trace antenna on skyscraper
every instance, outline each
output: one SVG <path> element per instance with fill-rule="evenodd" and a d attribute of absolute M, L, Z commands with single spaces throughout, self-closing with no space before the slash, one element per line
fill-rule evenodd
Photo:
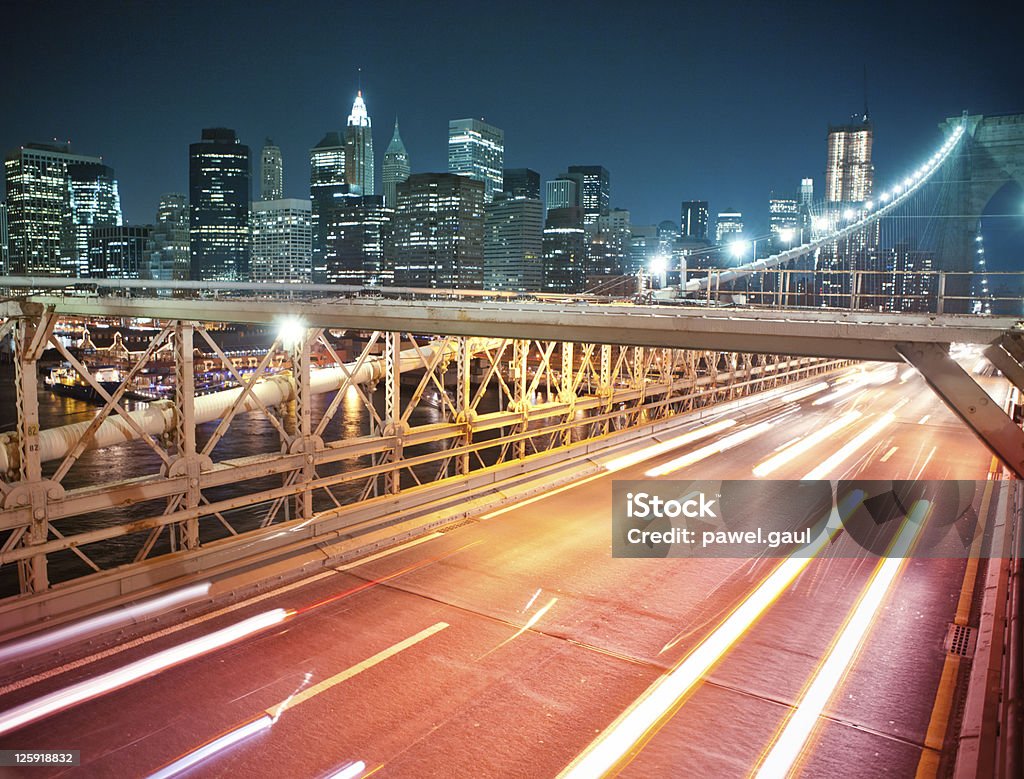
<path fill-rule="evenodd" d="M 864 104 L 863 120 L 865 123 L 869 121 L 870 116 L 868 106 L 867 79 L 867 73 L 866 62 L 863 66 L 863 82 Z"/>
<path fill-rule="evenodd" d="M 357 67 L 357 90 L 361 95 L 361 67 Z"/>

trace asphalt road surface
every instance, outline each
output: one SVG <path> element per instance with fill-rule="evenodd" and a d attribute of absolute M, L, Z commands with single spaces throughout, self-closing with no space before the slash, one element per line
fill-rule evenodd
<path fill-rule="evenodd" d="M 0 710 L 9 712 L 63 690 L 279 608 L 288 614 L 267 628 L 5 732 L 0 748 L 81 750 L 81 767 L 8 769 L 26 776 L 145 776 L 254 721 L 260 731 L 202 760 L 188 776 L 330 776 L 360 760 L 365 777 L 506 777 L 587 776 L 610 770 L 632 777 L 782 775 L 863 777 L 931 775 L 949 758 L 942 748 L 954 686 L 943 680 L 947 627 L 970 600 L 971 570 L 958 558 L 886 562 L 861 553 L 842 537 L 778 584 L 782 559 L 611 559 L 611 482 L 686 463 L 658 478 L 756 479 L 755 468 L 776 457 L 769 478 L 978 479 L 999 477 L 990 454 L 907 367 L 868 366 L 830 387 L 722 429 L 718 434 L 668 449 L 628 467 L 475 520 L 197 620 L 163 627 L 154 635 L 71 662 L 0 667 Z M 977 510 L 997 511 L 997 500 L 979 486 Z M 1002 402 L 1006 384 L 986 378 L 993 396 Z M 847 420 L 831 434 L 800 442 L 839 420 Z M 738 629 L 732 622 L 747 609 L 755 615 Z"/>

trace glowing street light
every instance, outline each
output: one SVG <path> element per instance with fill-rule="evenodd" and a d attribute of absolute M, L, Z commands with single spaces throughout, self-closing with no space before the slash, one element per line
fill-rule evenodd
<path fill-rule="evenodd" d="M 852 221 L 855 217 L 855 212 L 851 209 L 846 209 L 843 214 L 843 218 L 847 221 Z"/>
<path fill-rule="evenodd" d="M 790 245 L 795 236 L 795 228 L 782 228 L 777 233 L 780 241 L 788 245 Z"/>
<path fill-rule="evenodd" d="M 302 343 L 306 336 L 306 326 L 302 321 L 295 317 L 289 317 L 279 322 L 278 327 L 278 338 L 283 348 L 287 350 L 292 349 Z"/>
<path fill-rule="evenodd" d="M 668 259 L 666 255 L 661 253 L 654 256 L 651 260 L 649 266 L 649 270 L 652 275 L 660 276 L 666 273 L 668 266 Z"/>
<path fill-rule="evenodd" d="M 741 259 L 748 249 L 752 251 L 752 245 L 750 242 L 741 240 L 734 240 L 728 244 L 729 251 L 734 258 Z"/>

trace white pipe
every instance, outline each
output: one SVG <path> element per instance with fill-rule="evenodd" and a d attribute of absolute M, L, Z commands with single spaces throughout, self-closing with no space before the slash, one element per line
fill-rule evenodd
<path fill-rule="evenodd" d="M 293 380 L 283 375 L 271 375 L 257 382 L 240 406 L 239 413 L 259 410 L 258 398 L 267 408 L 295 399 Z M 39 452 L 41 462 L 63 459 L 76 445 L 91 423 L 87 421 L 41 431 L 39 435 Z M 175 427 L 174 406 L 168 402 L 152 402 L 147 407 L 128 414 L 143 432 L 156 436 L 170 433 Z M 240 387 L 197 397 L 193 400 L 196 425 L 214 421 L 226 415 L 244 389 Z M 113 414 L 100 424 L 87 448 L 104 448 L 137 439 L 139 435 L 121 416 Z M 400 371 L 405 372 L 422 369 L 424 359 L 429 365 L 440 348 L 453 353 L 455 346 L 439 342 L 414 349 L 408 349 L 399 353 Z M 310 387 L 312 394 L 322 394 L 340 389 L 347 377 L 342 368 L 311 370 Z M 366 358 L 357 371 L 355 362 L 345 364 L 345 369 L 351 374 L 353 383 L 362 384 L 379 380 L 385 375 L 385 357 Z M 5 438 L 0 436 L 0 473 L 8 473 L 16 463 L 10 449 L 16 450 L 16 440 L 10 434 Z"/>

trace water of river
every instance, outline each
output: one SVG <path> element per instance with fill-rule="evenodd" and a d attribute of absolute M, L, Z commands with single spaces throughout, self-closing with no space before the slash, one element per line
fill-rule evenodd
<path fill-rule="evenodd" d="M 101 450 L 87 450 L 63 480 L 63 486 L 68 490 L 158 473 L 162 461 L 147 444 L 138 441 Z M 280 450 L 279 434 L 261 412 L 238 416 L 212 454 L 214 462 Z M 54 394 L 42 387 L 39 394 L 41 429 L 87 421 L 99 411 L 96 405 Z M 66 535 L 160 514 L 163 504 L 152 501 L 65 520 L 57 528 Z M 371 418 L 355 390 L 348 391 L 322 437 L 328 442 L 368 434 Z M 144 533 L 107 540 L 82 548 L 102 569 L 132 561 L 142 542 Z M 16 429 L 14 367 L 9 364 L 0 364 L 0 432 Z M 50 555 L 49 572 L 52 583 L 89 573 L 89 568 L 71 552 Z M 217 489 L 206 496 L 212 502 L 255 490 L 281 486 L 280 476 Z M 238 531 L 257 527 L 266 511 L 266 504 L 234 512 L 229 518 Z M 412 427 L 445 421 L 442 410 L 423 402 L 412 412 L 409 422 Z M 17 564 L 0 565 L 0 598 L 17 592 Z M 365 484 L 362 480 L 332 487 L 336 499 L 343 503 L 355 500 Z M 201 536 L 204 543 L 229 533 L 213 516 L 202 519 Z M 370 463 L 368 458 L 353 458 L 319 470 L 322 474 L 342 472 Z M 313 420 L 318 420 L 329 404 L 334 394 L 314 396 Z M 199 426 L 197 432 L 200 448 L 217 427 L 216 421 Z M 320 511 L 333 505 L 326 493 L 318 492 L 314 508 Z M 480 412 L 495 410 L 497 399 L 490 394 L 481 401 Z M 437 466 L 422 469 L 418 477 L 428 480 L 434 478 Z M 377 392 L 373 400 L 379 414 L 383 414 L 383 392 Z M 166 531 L 155 549 L 158 553 L 169 549 Z M 57 466 L 56 462 L 44 465 L 44 474 L 51 474 Z M 130 410 L 143 404 L 125 403 Z M 403 389 L 403 394 L 411 395 L 411 389 Z M 428 448 L 440 449 L 439 443 Z M 1 544 L 7 534 L 0 534 Z"/>

